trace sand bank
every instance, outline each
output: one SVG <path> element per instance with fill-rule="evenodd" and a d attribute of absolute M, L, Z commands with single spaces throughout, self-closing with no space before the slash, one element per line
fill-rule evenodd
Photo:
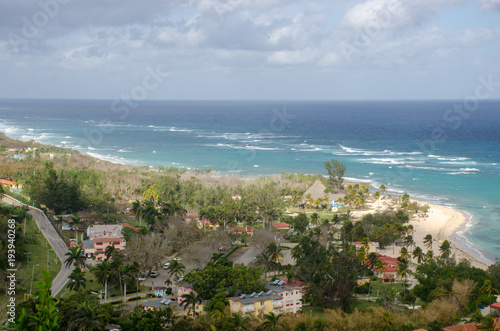
<path fill-rule="evenodd" d="M 433 239 L 432 249 L 435 255 L 440 255 L 439 248 L 444 240 L 448 240 L 451 244 L 452 255 L 459 261 L 463 259 L 467 260 L 474 266 L 483 269 L 487 268 L 490 264 L 480 258 L 479 254 L 474 254 L 466 249 L 461 243 L 460 233 L 466 229 L 466 225 L 471 215 L 447 207 L 429 204 L 429 210 L 426 215 L 421 212 L 412 216 L 409 223 L 413 225 L 415 231 L 413 236 L 416 246 L 419 246 L 426 253 L 428 249 L 424 243 L 424 237 L 430 234 Z M 367 213 L 375 211 L 382 211 L 389 207 L 388 203 L 373 202 L 369 206 L 370 211 L 357 212 L 361 214 L 355 216 L 362 216 L 362 213 Z M 380 253 L 390 256 L 398 257 L 400 248 L 396 247 L 393 254 L 393 247 L 389 246 Z"/>

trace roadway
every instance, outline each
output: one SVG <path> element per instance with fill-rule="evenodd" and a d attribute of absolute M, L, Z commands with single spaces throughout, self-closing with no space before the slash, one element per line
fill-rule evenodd
<path fill-rule="evenodd" d="M 38 227 L 47 240 L 49 244 L 56 254 L 62 264 L 62 268 L 58 274 L 53 280 L 51 291 L 54 296 L 59 293 L 68 281 L 68 277 L 75 267 L 66 268 L 63 264 L 66 258 L 65 254 L 69 251 L 65 243 L 53 227 L 43 212 L 37 208 L 29 206 L 30 210 L 29 211 Z M 15 206 L 23 206 L 24 204 L 8 196 L 4 196 L 2 200 Z"/>

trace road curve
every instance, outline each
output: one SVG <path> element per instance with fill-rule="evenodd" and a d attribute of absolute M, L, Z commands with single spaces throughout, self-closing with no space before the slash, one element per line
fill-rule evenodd
<path fill-rule="evenodd" d="M 30 210 L 29 211 L 38 227 L 47 240 L 49 244 L 57 255 L 62 264 L 63 264 L 66 259 L 65 255 L 68 249 L 65 243 L 53 227 L 45 215 L 40 209 L 29 206 Z M 57 276 L 53 279 L 53 283 L 51 289 L 53 295 L 56 295 L 65 285 L 68 281 L 68 277 L 75 267 L 67 268 L 63 265 L 61 269 Z M 8 196 L 4 196 L 2 200 L 10 204 L 17 206 L 23 206 L 23 203 Z"/>

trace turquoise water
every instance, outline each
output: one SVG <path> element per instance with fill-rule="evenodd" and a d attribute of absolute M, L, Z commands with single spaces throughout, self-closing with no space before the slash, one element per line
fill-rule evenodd
<path fill-rule="evenodd" d="M 28 140 L 33 137 L 38 141 L 77 149 L 83 153 L 115 162 L 143 165 L 195 168 L 211 168 L 221 172 L 243 175 L 266 175 L 289 171 L 309 173 L 325 173 L 323 162 L 332 158 L 342 161 L 347 165 L 346 177 L 369 182 L 376 186 L 384 183 L 393 194 L 407 192 L 413 197 L 427 202 L 449 206 L 470 213 L 472 217 L 462 239 L 469 249 L 491 262 L 500 255 L 500 101 L 481 101 L 476 110 L 465 109 L 459 100 L 442 101 L 310 102 L 284 101 L 145 101 L 131 106 L 109 100 L 0 100 L 0 130 L 13 137 Z"/>

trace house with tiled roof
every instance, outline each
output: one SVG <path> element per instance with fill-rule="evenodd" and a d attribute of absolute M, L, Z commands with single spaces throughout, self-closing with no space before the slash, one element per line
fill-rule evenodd
<path fill-rule="evenodd" d="M 465 324 L 462 324 L 451 326 L 446 327 L 441 330 L 445 331 L 478 331 L 483 329 L 479 328 L 480 326 L 481 328 L 481 323 L 469 323 Z M 494 318 L 493 330 L 500 330 L 500 318 L 496 318 L 495 320 Z"/>
<path fill-rule="evenodd" d="M 105 251 L 108 246 L 114 246 L 116 251 L 120 251 L 125 249 L 126 243 L 123 233 L 123 226 L 120 224 L 114 224 L 110 225 L 90 225 L 87 229 L 88 240 L 84 244 L 84 251 L 86 256 L 90 257 L 94 256 L 98 259 L 105 259 Z"/>
<path fill-rule="evenodd" d="M 245 294 L 238 296 L 227 298 L 231 313 L 253 314 L 256 317 L 272 312 L 277 315 L 282 314 L 283 312 L 283 298 L 280 294 L 274 293 L 270 290 L 266 292 L 263 291 L 259 293 Z"/>

